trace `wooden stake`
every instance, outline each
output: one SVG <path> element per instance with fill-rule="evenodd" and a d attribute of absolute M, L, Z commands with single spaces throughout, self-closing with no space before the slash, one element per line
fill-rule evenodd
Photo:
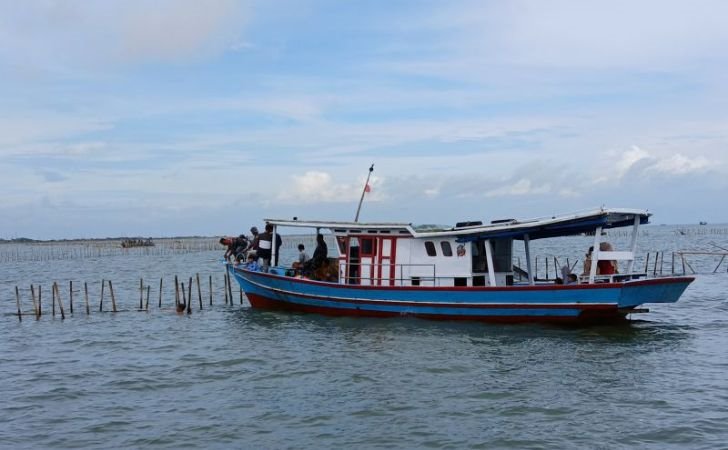
<path fill-rule="evenodd" d="M 84 282 L 85 304 L 87 316 L 90 315 L 90 308 L 89 304 L 88 289 L 87 284 L 88 283 Z"/>
<path fill-rule="evenodd" d="M 54 285 L 56 291 L 56 295 L 61 315 L 61 317 L 64 321 L 65 315 L 64 308 L 62 303 L 62 299 L 61 299 L 59 286 L 55 282 Z"/>
<path fill-rule="evenodd" d="M 143 282 L 143 278 L 140 278 L 140 291 L 139 306 L 139 310 L 143 310 L 143 299 L 144 289 Z"/>
<path fill-rule="evenodd" d="M 148 285 L 147 288 L 147 292 L 145 306 L 145 311 L 147 311 L 148 313 L 149 308 L 149 304 L 150 290 L 151 286 Z"/>
<path fill-rule="evenodd" d="M 212 275 L 210 275 L 209 278 L 209 298 L 210 306 L 214 305 L 213 304 L 213 300 L 212 285 Z"/>
<path fill-rule="evenodd" d="M 69 282 L 69 301 L 70 313 L 73 314 L 73 282 L 71 279 Z"/>
<path fill-rule="evenodd" d="M 179 295 L 179 287 L 178 278 L 176 274 L 175 276 L 175 309 L 178 307 L 180 298 Z"/>
<path fill-rule="evenodd" d="M 224 289 L 225 305 L 229 304 L 228 303 L 228 299 L 227 280 L 228 277 L 227 272 L 226 272 L 224 276 Z"/>
<path fill-rule="evenodd" d="M 227 280 L 228 282 L 228 289 L 230 301 L 230 304 L 232 307 L 233 303 L 233 299 L 232 301 L 233 295 L 232 297 L 231 278 L 232 278 L 228 272 Z"/>
<path fill-rule="evenodd" d="M 110 295 L 111 293 L 112 305 L 112 310 L 114 313 L 118 312 L 117 310 L 113 288 L 112 281 L 110 280 L 108 280 Z"/>
<path fill-rule="evenodd" d="M 188 312 L 191 312 L 192 290 L 192 277 L 189 278 L 188 289 L 188 300 L 189 300 L 187 304 L 188 310 Z"/>
<path fill-rule="evenodd" d="M 196 273 L 196 277 L 198 294 L 199 306 L 200 310 L 204 309 L 203 308 L 203 304 L 201 294 L 201 290 L 199 273 Z"/>
<path fill-rule="evenodd" d="M 38 290 L 38 316 L 40 317 L 42 314 L 42 287 L 39 283 Z"/>
<path fill-rule="evenodd" d="M 102 279 L 101 284 L 100 301 L 99 312 L 103 312 L 103 302 L 105 285 L 105 281 L 106 280 Z"/>
<path fill-rule="evenodd" d="M 243 302 L 243 292 L 241 287 L 239 290 L 239 297 L 240 303 L 242 306 Z"/>
<path fill-rule="evenodd" d="M 30 288 L 31 290 L 31 294 L 33 306 L 34 313 L 37 321 L 39 318 L 39 310 L 36 301 L 34 286 L 31 284 Z"/>
<path fill-rule="evenodd" d="M 17 288 L 17 284 L 15 287 L 16 298 L 18 317 L 20 322 L 22 322 L 22 316 L 20 300 L 20 296 L 18 286 Z"/>
<path fill-rule="evenodd" d="M 161 310 L 162 302 L 162 296 L 163 280 L 164 279 L 160 278 L 159 297 L 159 304 L 158 306 Z"/>
<path fill-rule="evenodd" d="M 52 317 L 55 317 L 56 313 L 56 291 L 57 285 L 55 281 L 52 286 Z"/>

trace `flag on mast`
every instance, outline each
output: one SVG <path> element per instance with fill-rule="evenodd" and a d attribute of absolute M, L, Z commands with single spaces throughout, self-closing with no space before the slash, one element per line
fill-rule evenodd
<path fill-rule="evenodd" d="M 367 192 L 371 192 L 371 188 L 369 184 L 369 181 L 372 173 L 374 169 L 374 164 L 372 164 L 369 169 L 369 170 L 363 191 L 362 192 L 360 200 L 358 205 L 357 210 L 354 221 L 358 222 L 360 212 L 362 204 L 364 197 Z"/>

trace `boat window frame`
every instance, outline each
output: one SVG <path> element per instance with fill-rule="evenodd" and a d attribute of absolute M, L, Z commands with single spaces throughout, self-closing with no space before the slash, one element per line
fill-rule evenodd
<path fill-rule="evenodd" d="M 436 257 L 437 255 L 437 250 L 434 241 L 424 241 L 424 245 L 427 256 L 432 257 Z"/>
<path fill-rule="evenodd" d="M 453 256 L 453 252 L 451 244 L 449 241 L 441 241 L 441 248 L 443 256 L 447 257 L 451 257 Z"/>

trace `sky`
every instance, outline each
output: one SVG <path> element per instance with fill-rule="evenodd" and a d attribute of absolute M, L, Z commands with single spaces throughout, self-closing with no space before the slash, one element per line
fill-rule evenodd
<path fill-rule="evenodd" d="M 728 223 L 728 26 L 728 2 L 653 0 L 378 1 L 298 0 L 293 1 L 163 0 L 62 0 L 0 1 L 0 239 L 26 237 L 40 239 L 240 234 L 269 217 L 353 221 L 369 166 L 375 164 L 359 220 L 448 225 L 459 221 L 538 217 L 606 206 L 648 209 L 655 224 Z"/>

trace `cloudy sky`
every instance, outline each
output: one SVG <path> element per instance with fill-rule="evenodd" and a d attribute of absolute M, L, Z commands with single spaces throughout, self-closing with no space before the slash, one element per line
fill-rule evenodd
<path fill-rule="evenodd" d="M 360 220 L 450 224 L 462 220 L 533 217 L 602 206 L 646 208 L 654 213 L 653 223 L 727 222 L 728 161 L 728 1 L 424 1 L 317 1 L 135 0 L 90 2 L 83 0 L 0 1 L 0 238 L 51 238 L 236 234 L 261 223 L 263 217 L 352 220 L 369 165 L 376 166 Z"/>

